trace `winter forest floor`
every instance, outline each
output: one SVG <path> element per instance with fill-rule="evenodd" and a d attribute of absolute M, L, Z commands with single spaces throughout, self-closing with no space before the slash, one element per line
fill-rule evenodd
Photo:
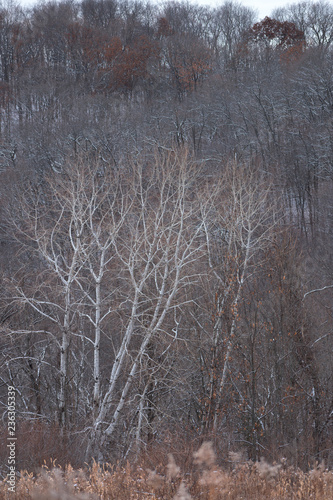
<path fill-rule="evenodd" d="M 22 472 L 13 490 L 8 492 L 8 482 L 4 481 L 0 483 L 0 499 L 69 500 L 75 498 L 79 499 L 136 500 L 142 499 L 185 500 L 195 499 L 212 500 L 225 499 L 268 500 L 307 499 L 326 500 L 333 498 L 333 473 L 325 468 L 323 463 L 306 473 L 294 467 L 289 467 L 283 462 L 271 465 L 264 461 L 254 463 L 250 461 L 244 462 L 238 453 L 230 453 L 230 470 L 219 468 L 211 442 L 205 442 L 193 456 L 192 470 L 184 474 L 170 453 L 166 464 L 158 464 L 152 469 L 148 468 L 149 459 L 140 464 L 133 465 L 128 462 L 125 466 L 112 466 L 108 463 L 101 466 L 95 463 L 90 468 L 74 470 L 69 464 L 64 469 L 54 463 L 49 467 L 45 465 L 40 472 L 35 475 L 26 471 Z"/>

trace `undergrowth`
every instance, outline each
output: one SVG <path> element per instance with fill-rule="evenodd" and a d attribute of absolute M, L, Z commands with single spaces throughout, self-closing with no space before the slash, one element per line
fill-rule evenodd
<path fill-rule="evenodd" d="M 230 453 L 230 469 L 220 468 L 217 463 L 211 442 L 205 442 L 193 456 L 193 466 L 191 472 L 184 473 L 170 453 L 166 465 L 158 465 L 153 469 L 147 468 L 144 462 L 139 465 L 128 463 L 124 466 L 105 464 L 101 466 L 95 462 L 90 468 L 74 470 L 70 465 L 63 468 L 54 463 L 49 467 L 44 465 L 39 473 L 35 474 L 24 471 L 17 477 L 15 492 L 8 491 L 9 484 L 6 479 L 0 483 L 0 499 L 65 500 L 77 499 L 86 500 L 137 500 L 141 499 L 178 500 L 200 499 L 205 500 L 255 500 L 310 500 L 327 500 L 333 498 L 333 473 L 320 464 L 307 473 L 299 469 L 287 466 L 283 460 L 278 464 L 269 464 L 264 461 L 256 462 L 244 461 L 239 453 Z"/>

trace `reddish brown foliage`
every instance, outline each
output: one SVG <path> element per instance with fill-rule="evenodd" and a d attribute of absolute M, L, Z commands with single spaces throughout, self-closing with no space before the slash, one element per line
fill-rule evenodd
<path fill-rule="evenodd" d="M 275 46 L 281 49 L 285 49 L 296 44 L 305 43 L 304 32 L 296 28 L 295 24 L 291 22 L 281 22 L 266 16 L 264 20 L 254 25 L 249 32 L 249 39 L 255 42 L 264 41 L 267 45 L 274 41 Z"/>
<path fill-rule="evenodd" d="M 160 17 L 158 20 L 158 26 L 157 35 L 161 37 L 164 36 L 170 36 L 172 33 L 172 29 L 168 21 L 165 17 Z"/>
<path fill-rule="evenodd" d="M 143 35 L 134 40 L 133 46 L 126 46 L 119 55 L 117 62 L 112 69 L 112 73 L 109 85 L 110 88 L 126 89 L 132 91 L 139 78 L 148 78 L 148 62 L 151 57 L 156 57 L 158 54 L 158 48 L 156 44 Z"/>

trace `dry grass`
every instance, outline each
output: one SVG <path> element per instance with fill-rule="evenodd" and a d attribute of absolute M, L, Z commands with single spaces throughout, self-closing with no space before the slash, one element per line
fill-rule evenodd
<path fill-rule="evenodd" d="M 37 475 L 23 471 L 17 480 L 16 493 L 8 492 L 8 484 L 4 481 L 0 483 L 0 499 L 63 500 L 77 499 L 86 500 L 100 499 L 111 500 L 137 500 L 141 499 L 182 500 L 198 499 L 207 500 L 253 500 L 310 500 L 327 500 L 333 498 L 333 473 L 321 465 L 307 473 L 291 467 L 287 467 L 285 463 L 271 465 L 263 461 L 256 463 L 242 461 L 241 454 L 231 453 L 229 458 L 232 467 L 227 471 L 217 465 L 214 451 L 211 443 L 205 442 L 193 456 L 193 471 L 186 474 L 182 473 L 173 456 L 169 453 L 167 465 L 161 465 L 152 470 L 136 465 L 127 464 L 126 467 L 106 465 L 102 467 L 96 464 L 85 470 L 74 470 L 70 465 L 63 469 L 54 465 L 49 468 L 45 466 Z"/>

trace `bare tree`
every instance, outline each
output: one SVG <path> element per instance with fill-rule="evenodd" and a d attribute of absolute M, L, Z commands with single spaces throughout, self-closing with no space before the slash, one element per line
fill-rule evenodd
<path fill-rule="evenodd" d="M 11 218 L 16 238 L 23 243 L 23 249 L 29 249 L 41 268 L 40 272 L 29 280 L 12 277 L 11 282 L 16 291 L 14 301 L 28 305 L 31 309 L 46 321 L 47 326 L 45 330 L 51 338 L 55 340 L 59 350 L 59 389 L 57 399 L 60 425 L 66 427 L 68 422 L 67 408 L 69 383 L 68 367 L 69 359 L 69 349 L 72 331 L 76 329 L 77 321 L 78 306 L 81 299 L 81 292 L 78 277 L 82 271 L 83 262 L 82 255 L 82 238 L 89 214 L 86 208 L 82 204 L 78 195 L 82 189 L 83 185 L 76 185 L 74 191 L 70 190 L 65 180 L 51 178 L 42 190 L 27 189 L 26 195 L 22 200 L 18 211 Z"/>
<path fill-rule="evenodd" d="M 149 347 L 154 338 L 168 339 L 167 344 L 173 342 L 177 337 L 177 328 L 172 319 L 177 317 L 177 310 L 183 306 L 182 290 L 196 279 L 197 272 L 192 265 L 202 252 L 203 244 L 199 237 L 201 229 L 199 214 L 198 191 L 200 184 L 197 173 L 186 152 L 178 153 L 172 152 L 157 157 L 147 168 L 140 160 L 131 171 L 130 190 L 129 194 L 133 200 L 131 208 L 124 217 L 124 225 L 121 232 L 113 239 L 112 246 L 122 271 L 122 281 L 125 285 L 122 309 L 122 331 L 110 373 L 98 413 L 92 424 L 92 432 L 86 458 L 92 455 L 101 459 L 102 446 L 107 439 L 113 438 L 133 385 L 133 381 L 140 371 L 140 366 L 145 356 L 149 356 Z"/>
<path fill-rule="evenodd" d="M 226 1 L 219 7 L 214 10 L 214 14 L 212 17 L 211 28 L 212 44 L 218 59 L 221 65 L 230 65 L 235 57 L 239 46 L 243 40 L 244 34 L 248 31 L 255 21 L 255 11 L 250 8 L 244 6 L 240 3 L 231 1 Z"/>
<path fill-rule="evenodd" d="M 326 49 L 330 46 L 333 40 L 333 11 L 332 4 L 324 0 L 321 0 L 316 2 L 304 1 L 288 5 L 285 7 L 277 9 L 273 12 L 273 16 L 277 19 L 290 21 L 295 23 L 298 28 L 304 32 L 308 43 L 311 46 L 317 46 L 321 48 Z"/>
<path fill-rule="evenodd" d="M 86 377 L 87 386 L 91 392 L 91 434 L 87 454 L 99 457 L 104 442 L 116 433 L 122 413 L 130 395 L 136 400 L 142 396 L 131 394 L 134 379 L 140 372 L 144 357 L 150 356 L 152 339 L 162 338 L 166 346 L 177 338 L 176 319 L 184 301 L 183 290 L 197 279 L 198 270 L 192 264 L 201 254 L 203 247 L 199 214 L 200 184 L 198 166 L 193 164 L 186 151 L 178 152 L 172 151 L 156 153 L 155 157 L 140 158 L 131 161 L 118 172 L 97 163 L 93 168 L 89 159 L 72 164 L 48 180 L 48 189 L 33 199 L 29 195 L 22 205 L 24 221 L 16 222 L 16 230 L 33 248 L 37 258 L 42 260 L 45 270 L 29 287 L 13 279 L 16 290 L 16 301 L 28 305 L 51 325 L 55 325 L 62 339 L 57 342 L 57 334 L 50 333 L 56 340 L 60 354 L 58 404 L 60 425 L 68 425 L 67 408 L 69 384 L 69 360 L 71 345 L 73 346 L 71 373 L 77 371 L 73 339 L 78 338 L 93 351 L 92 360 L 86 353 L 84 364 L 92 363 L 91 375 Z M 106 354 L 112 359 L 108 382 L 102 383 L 106 376 Z M 101 343 L 105 354 L 101 364 Z"/>
<path fill-rule="evenodd" d="M 205 428 L 212 429 L 215 433 L 218 429 L 219 415 L 229 371 L 229 360 L 239 337 L 239 330 L 238 325 L 240 318 L 239 309 L 243 294 L 244 285 L 252 278 L 255 273 L 258 256 L 263 249 L 269 242 L 271 230 L 276 224 L 272 202 L 269 198 L 270 187 L 263 182 L 257 174 L 235 164 L 228 167 L 220 195 L 220 203 L 215 214 L 205 214 L 204 225 L 209 266 L 216 281 L 213 315 L 213 325 L 211 343 L 212 347 L 208 382 L 207 387 L 209 393 L 208 406 L 203 424 Z"/>

